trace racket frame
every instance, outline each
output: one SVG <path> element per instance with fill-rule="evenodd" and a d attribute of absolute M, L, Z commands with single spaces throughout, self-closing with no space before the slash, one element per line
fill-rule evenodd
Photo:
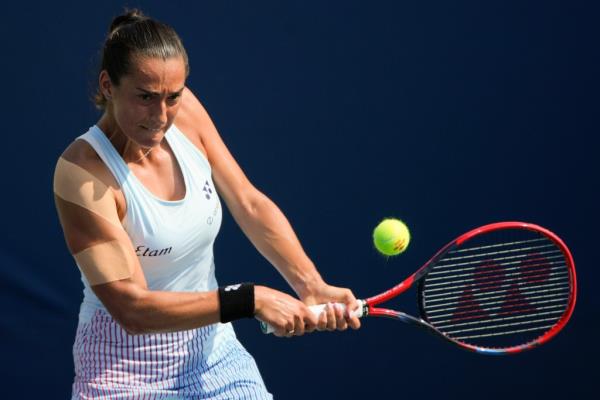
<path fill-rule="evenodd" d="M 443 247 L 420 268 L 414 273 L 397 285 L 386 291 L 362 301 L 362 316 L 386 317 L 396 319 L 424 329 L 462 348 L 479 353 L 490 355 L 496 355 L 515 354 L 541 345 L 547 342 L 563 329 L 572 315 L 576 301 L 577 289 L 575 266 L 572 255 L 563 241 L 554 233 L 536 224 L 513 221 L 488 224 L 472 230 L 458 237 Z M 375 307 L 405 292 L 418 283 L 418 302 L 421 316 L 425 315 L 423 308 L 423 298 L 422 293 L 423 279 L 443 256 L 460 245 L 478 235 L 506 229 L 525 229 L 540 233 L 554 242 L 564 255 L 569 273 L 571 285 L 569 299 L 566 310 L 556 324 L 549 330 L 534 340 L 524 344 L 503 348 L 494 348 L 477 346 L 461 342 L 448 336 L 437 329 L 423 318 L 418 318 L 396 310 Z"/>

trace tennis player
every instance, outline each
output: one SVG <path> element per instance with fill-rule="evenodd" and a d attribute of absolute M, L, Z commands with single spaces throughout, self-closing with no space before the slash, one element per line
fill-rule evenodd
<path fill-rule="evenodd" d="M 289 223 L 277 206 L 249 182 L 221 139 L 203 106 L 185 85 L 189 70 L 188 57 L 178 36 L 173 29 L 134 10 L 113 19 L 103 49 L 96 104 L 104 112 L 98 122 L 68 146 L 57 162 L 54 180 L 55 201 L 68 247 L 82 274 L 84 293 L 73 351 L 75 370 L 72 399 L 118 398 L 123 399 L 271 399 L 254 360 L 238 341 L 229 321 L 254 317 L 275 326 L 277 336 L 292 337 L 316 330 L 343 330 L 361 326 L 357 318 L 331 305 L 318 317 L 309 312 L 307 305 L 328 302 L 344 302 L 353 311 L 358 305 L 352 291 L 326 284 L 302 248 Z M 282 274 L 300 299 L 264 286 L 235 282 L 219 287 L 215 278 L 213 244 L 221 223 L 221 197 L 240 227 L 262 255 Z"/>

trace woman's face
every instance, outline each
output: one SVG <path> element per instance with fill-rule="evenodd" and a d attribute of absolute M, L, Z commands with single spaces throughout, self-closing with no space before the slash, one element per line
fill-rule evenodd
<path fill-rule="evenodd" d="M 182 57 L 168 59 L 156 58 L 138 58 L 133 60 L 129 73 L 121 78 L 118 86 L 113 85 L 105 70 L 100 73 L 100 85 L 105 95 L 109 100 L 113 117 L 121 132 L 131 140 L 140 146 L 146 148 L 158 145 L 173 122 L 178 111 L 183 90 L 185 86 L 186 70 Z"/>

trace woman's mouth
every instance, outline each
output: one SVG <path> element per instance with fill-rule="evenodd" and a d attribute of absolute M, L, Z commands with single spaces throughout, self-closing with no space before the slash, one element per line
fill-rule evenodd
<path fill-rule="evenodd" d="M 149 127 L 141 125 L 142 128 L 146 130 L 151 132 L 152 133 L 157 133 L 161 131 L 162 131 L 163 127 Z"/>

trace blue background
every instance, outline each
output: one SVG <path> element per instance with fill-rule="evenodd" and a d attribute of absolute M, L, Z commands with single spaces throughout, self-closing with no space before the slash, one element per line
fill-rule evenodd
<path fill-rule="evenodd" d="M 587 398 L 597 386 L 599 350 L 595 343 L 600 301 L 594 290 L 599 275 L 594 255 L 599 196 L 598 125 L 599 94 L 598 8 L 591 2 L 568 1 L 460 2 L 434 1 L 314 1 L 128 2 L 178 30 L 188 51 L 192 68 L 188 83 L 205 105 L 228 146 L 254 184 L 273 199 L 287 216 L 327 282 L 352 288 L 359 298 L 373 295 L 410 274 L 447 241 L 476 226 L 500 220 L 522 220 L 538 223 L 558 233 L 572 249 L 578 269 L 579 296 L 576 310 L 567 328 L 546 346 L 515 357 L 484 357 L 462 351 L 406 325 L 387 320 L 368 320 L 358 332 L 321 333 L 290 340 L 261 335 L 254 320 L 236 322 L 237 335 L 256 358 L 269 389 L 282 399 L 390 397 L 454 398 L 555 398 L 568 393 L 573 398 Z M 20 398 L 68 399 L 73 375 L 71 352 L 82 288 L 79 273 L 67 251 L 54 210 L 51 182 L 54 165 L 63 148 L 99 119 L 89 99 L 96 81 L 98 53 L 110 20 L 122 11 L 123 2 L 25 2 L 5 4 L 0 32 L 2 55 L 2 152 L 4 228 L 0 232 L 0 377 L 4 393 L 19 393 Z M 291 292 L 226 214 L 216 246 L 217 277 L 222 284 L 250 280 Z M 387 260 L 377 255 L 369 238 L 375 224 L 385 216 L 402 217 L 412 229 L 413 240 L 406 254 Z M 413 295 L 405 295 L 396 306 L 416 313 Z"/>

